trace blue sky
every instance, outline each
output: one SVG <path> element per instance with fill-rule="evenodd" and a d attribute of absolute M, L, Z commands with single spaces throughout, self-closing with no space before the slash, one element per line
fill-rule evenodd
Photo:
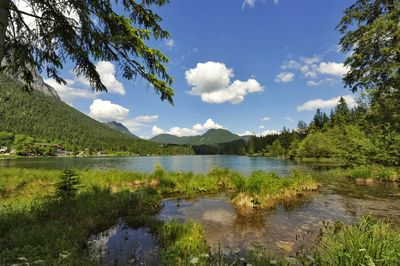
<path fill-rule="evenodd" d="M 61 74 L 70 81 L 67 86 L 61 86 L 48 79 L 46 81 L 56 88 L 63 100 L 85 113 L 100 121 L 116 120 L 123 123 L 136 135 L 148 138 L 158 133 L 167 132 L 179 135 L 189 135 L 200 134 L 210 128 L 225 128 L 235 133 L 253 132 L 258 135 L 280 130 L 285 126 L 294 129 L 299 119 L 309 122 L 318 106 L 328 112 L 336 104 L 337 98 L 344 95 L 350 104 L 354 104 L 354 97 L 349 90 L 344 88 L 340 77 L 348 70 L 342 64 L 345 58 L 338 50 L 339 33 L 335 29 L 346 7 L 351 5 L 353 1 L 343 0 L 278 0 L 171 0 L 170 4 L 157 10 L 163 18 L 163 25 L 172 35 L 172 39 L 151 44 L 170 57 L 169 72 L 174 78 L 175 106 L 160 101 L 154 91 L 139 78 L 133 81 L 127 81 L 122 79 L 120 70 L 115 62 L 99 62 L 98 68 L 102 75 L 103 82 L 109 87 L 109 93 L 94 94 L 90 92 L 85 79 L 77 77 L 71 72 L 72 64 L 67 64 Z"/>

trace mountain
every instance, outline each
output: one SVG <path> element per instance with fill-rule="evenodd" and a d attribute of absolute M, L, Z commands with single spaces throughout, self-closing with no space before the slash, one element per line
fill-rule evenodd
<path fill-rule="evenodd" d="M 108 126 L 93 119 L 66 104 L 60 100 L 51 87 L 43 86 L 46 90 L 46 94 L 38 89 L 28 92 L 24 90 L 22 83 L 6 75 L 0 74 L 0 131 L 27 135 L 39 140 L 46 142 L 58 143 L 68 150 L 79 150 L 88 149 L 94 151 L 116 152 L 121 151 L 143 155 L 150 154 L 193 153 L 193 150 L 183 147 L 167 147 L 148 141 L 139 139 L 113 129 Z"/>
<path fill-rule="evenodd" d="M 127 128 L 121 123 L 114 121 L 110 122 L 106 122 L 105 124 L 109 127 L 120 132 L 133 137 L 136 138 L 140 138 L 130 132 L 128 128 Z"/>
<path fill-rule="evenodd" d="M 150 141 L 165 144 L 192 145 L 193 146 L 206 145 L 210 145 L 230 142 L 241 139 L 238 135 L 234 134 L 227 130 L 223 129 L 211 129 L 202 135 L 194 136 L 189 136 L 179 137 L 174 135 L 166 134 L 162 134 L 154 137 L 150 139 Z"/>

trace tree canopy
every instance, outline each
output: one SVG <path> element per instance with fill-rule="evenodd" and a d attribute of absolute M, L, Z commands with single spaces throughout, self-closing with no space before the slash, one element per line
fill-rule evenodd
<path fill-rule="evenodd" d="M 23 0 L 24 8 L 12 0 L 0 0 L 0 62 L 6 60 L 1 69 L 13 74 L 17 74 L 29 85 L 32 81 L 32 74 L 30 66 L 36 67 L 40 72 L 45 71 L 48 77 L 53 78 L 60 83 L 66 83 L 59 73 L 67 59 L 74 63 L 75 74 L 84 76 L 89 82 L 92 88 L 97 91 L 108 91 L 96 70 L 95 62 L 101 60 L 117 62 L 124 78 L 129 80 L 138 76 L 144 78 L 160 95 L 162 100 L 166 100 L 173 104 L 172 98 L 174 93 L 171 87 L 173 79 L 167 72 L 165 65 L 169 60 L 161 51 L 150 47 L 146 42 L 163 39 L 170 38 L 170 34 L 160 26 L 162 18 L 150 8 L 166 5 L 170 0 L 145 0 L 141 1 L 129 0 Z"/>

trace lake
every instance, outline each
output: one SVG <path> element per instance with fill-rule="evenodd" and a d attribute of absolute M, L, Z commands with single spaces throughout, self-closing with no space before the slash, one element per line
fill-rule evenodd
<path fill-rule="evenodd" d="M 159 164 L 165 169 L 169 171 L 191 171 L 197 173 L 202 173 L 207 172 L 213 167 L 229 168 L 240 172 L 247 173 L 257 170 L 269 171 L 273 171 L 279 174 L 284 175 L 288 173 L 295 167 L 302 167 L 304 166 L 290 161 L 271 158 L 258 157 L 213 155 L 213 156 L 203 155 L 205 156 L 159 156 L 137 157 L 57 157 L 35 158 L 0 159 L 0 167 L 42 168 L 51 169 L 80 168 L 103 169 L 110 169 L 112 168 L 131 171 L 150 172 L 154 170 L 155 165 Z"/>

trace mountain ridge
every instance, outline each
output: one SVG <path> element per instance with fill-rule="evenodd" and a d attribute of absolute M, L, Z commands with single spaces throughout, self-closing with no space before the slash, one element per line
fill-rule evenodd
<path fill-rule="evenodd" d="M 241 139 L 239 138 L 241 137 L 225 129 L 211 129 L 201 135 L 191 136 L 183 136 L 181 137 L 170 134 L 161 134 L 154 137 L 150 139 L 150 141 L 162 144 L 190 145 L 194 146 L 205 145 L 209 145 L 225 143 Z"/>
<path fill-rule="evenodd" d="M 122 133 L 133 137 L 139 139 L 139 137 L 135 135 L 126 127 L 121 123 L 114 121 L 110 121 L 112 122 L 105 122 L 104 124 L 113 129 L 118 131 Z"/>

